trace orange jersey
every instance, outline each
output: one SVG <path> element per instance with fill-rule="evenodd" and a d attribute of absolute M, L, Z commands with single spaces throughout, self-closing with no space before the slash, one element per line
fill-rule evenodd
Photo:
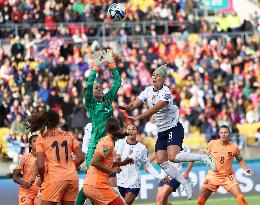
<path fill-rule="evenodd" d="M 71 158 L 71 154 L 75 149 L 79 147 L 79 143 L 70 133 L 62 131 L 58 129 L 54 129 L 56 130 L 49 131 L 43 136 L 45 137 L 40 136 L 37 138 L 36 145 L 36 153 L 44 153 L 48 172 L 45 177 L 52 182 L 57 182 L 67 180 L 77 180 L 78 178 L 76 168 L 73 159 Z"/>
<path fill-rule="evenodd" d="M 20 185 L 19 190 L 19 195 L 27 194 L 28 195 L 32 195 L 32 196 L 37 194 L 39 188 L 37 184 L 37 178 L 36 180 L 37 170 L 35 169 L 36 165 L 36 157 L 35 157 L 30 153 L 23 155 L 20 158 L 19 163 L 16 168 L 17 169 L 21 170 L 21 171 L 23 175 L 23 181 L 29 182 L 35 180 L 35 182 L 29 189 L 25 189 L 22 185 Z"/>
<path fill-rule="evenodd" d="M 208 173 L 214 176 L 227 176 L 234 173 L 234 171 L 232 165 L 233 160 L 236 154 L 240 152 L 240 151 L 237 145 L 230 141 L 229 142 L 227 145 L 223 145 L 221 141 L 222 140 L 213 140 L 209 142 L 208 147 L 208 154 L 212 156 L 216 164 L 216 168 L 217 168 L 215 173 L 211 171 Z"/>
<path fill-rule="evenodd" d="M 102 138 L 97 145 L 94 155 L 96 153 L 98 153 L 104 157 L 103 164 L 105 166 L 112 168 L 114 160 L 114 142 L 111 137 L 107 136 L 103 138 Z M 90 167 L 88 170 L 84 184 L 89 185 L 91 185 L 97 188 L 108 188 L 109 186 L 108 180 L 109 176 L 109 173 L 102 172 L 102 171 L 98 169 L 93 166 L 90 166 Z"/>

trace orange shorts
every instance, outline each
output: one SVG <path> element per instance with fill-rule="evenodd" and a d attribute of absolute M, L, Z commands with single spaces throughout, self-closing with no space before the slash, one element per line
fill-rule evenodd
<path fill-rule="evenodd" d="M 92 202 L 96 205 L 106 205 L 112 202 L 120 196 L 114 191 L 115 190 L 111 187 L 105 188 L 97 188 L 93 186 L 84 184 L 83 187 L 84 194 L 85 194 L 87 198 L 90 198 Z"/>
<path fill-rule="evenodd" d="M 234 174 L 229 175 L 224 177 L 221 177 L 209 175 L 207 175 L 203 185 L 201 186 L 208 189 L 212 191 L 212 192 L 216 192 L 219 187 L 220 186 L 224 187 L 224 189 L 228 192 L 234 185 L 238 185 L 237 179 L 236 178 Z"/>
<path fill-rule="evenodd" d="M 74 202 L 76 199 L 78 192 L 79 187 L 79 183 L 78 180 L 66 180 L 68 181 L 52 182 L 47 182 L 45 183 L 41 198 L 41 199 L 45 201 L 55 202 L 66 201 Z"/>
<path fill-rule="evenodd" d="M 18 196 L 18 204 L 21 205 L 37 205 L 37 196 L 34 197 L 34 198 L 30 196 L 29 196 L 26 194 Z"/>

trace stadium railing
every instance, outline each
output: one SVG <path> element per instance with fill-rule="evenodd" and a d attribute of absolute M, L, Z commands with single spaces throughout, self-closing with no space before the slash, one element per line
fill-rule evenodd
<path fill-rule="evenodd" d="M 143 39 L 160 40 L 162 39 L 164 34 L 170 34 L 174 35 L 180 32 L 175 32 L 174 28 L 179 28 L 179 21 L 173 21 L 171 22 L 167 21 L 157 20 L 155 21 L 146 21 L 134 22 L 126 21 L 118 23 L 112 22 L 111 23 L 97 22 L 68 23 L 42 24 L 43 23 L 31 24 L 27 23 L 19 24 L 0 24 L 0 40 L 2 45 L 10 43 L 10 38 L 3 36 L 7 33 L 12 33 L 16 36 L 34 28 L 48 30 L 52 31 L 52 30 L 56 31 L 61 28 L 69 28 L 77 29 L 80 31 L 84 31 L 84 29 L 97 29 L 96 35 L 87 35 L 88 42 L 92 42 L 96 40 L 100 42 L 113 41 L 119 41 L 123 38 L 119 34 L 116 36 L 108 35 L 109 31 L 114 31 L 117 29 L 124 29 L 127 33 L 126 41 L 142 41 Z M 219 33 L 195 33 L 204 38 L 220 38 L 225 41 L 229 39 L 240 37 L 244 42 L 250 36 L 251 36 L 257 33 L 259 37 L 259 32 L 256 31 L 252 32 L 241 32 Z M 149 30 L 151 25 L 154 25 L 156 28 L 156 36 L 153 36 L 146 33 L 150 31 Z M 141 32 L 136 35 L 135 31 L 136 26 L 140 26 Z M 183 35 L 179 35 L 178 38 L 182 38 L 182 39 L 187 37 L 188 32 L 184 32 Z M 73 41 L 72 37 L 64 37 L 63 40 Z"/>

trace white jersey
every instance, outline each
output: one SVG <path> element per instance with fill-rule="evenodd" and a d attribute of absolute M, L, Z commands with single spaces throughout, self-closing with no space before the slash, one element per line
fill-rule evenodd
<path fill-rule="evenodd" d="M 165 101 L 167 102 L 167 106 L 161 109 L 156 113 L 153 115 L 156 126 L 157 126 L 158 132 L 162 132 L 171 128 L 177 125 L 179 118 L 179 110 L 177 106 L 173 104 L 172 94 L 171 93 L 168 87 L 164 85 L 161 89 L 155 92 L 153 86 L 146 87 L 144 91 L 142 91 L 138 98 L 147 104 L 149 108 L 155 106 L 155 104 L 159 101 Z"/>
<path fill-rule="evenodd" d="M 83 153 L 87 154 L 88 150 L 89 142 L 90 144 L 91 135 L 92 127 L 92 123 L 89 123 L 85 126 L 84 131 L 84 135 L 83 139 L 82 148 Z"/>
<path fill-rule="evenodd" d="M 122 161 L 126 159 L 128 156 L 128 158 L 132 158 L 134 160 L 134 164 L 129 164 L 125 166 L 119 167 L 123 170 L 121 172 L 117 174 L 117 185 L 121 187 L 128 188 L 139 188 L 141 187 L 141 183 L 140 168 L 143 164 L 145 166 L 150 163 L 148 156 L 147 150 L 146 146 L 139 142 L 133 145 L 129 144 L 128 144 L 126 139 L 122 139 L 124 140 L 119 140 L 117 141 L 115 146 L 119 148 L 120 145 L 120 152 L 118 149 L 116 153 L 121 155 L 121 159 Z M 118 147 L 117 144 L 120 143 Z"/>

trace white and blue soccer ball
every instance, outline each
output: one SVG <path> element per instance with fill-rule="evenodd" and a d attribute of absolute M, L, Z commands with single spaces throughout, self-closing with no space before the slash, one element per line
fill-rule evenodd
<path fill-rule="evenodd" d="M 108 10 L 107 14 L 110 19 L 114 21 L 120 21 L 124 19 L 126 15 L 126 10 L 124 5 L 120 3 L 113 3 L 108 9 Z"/>

